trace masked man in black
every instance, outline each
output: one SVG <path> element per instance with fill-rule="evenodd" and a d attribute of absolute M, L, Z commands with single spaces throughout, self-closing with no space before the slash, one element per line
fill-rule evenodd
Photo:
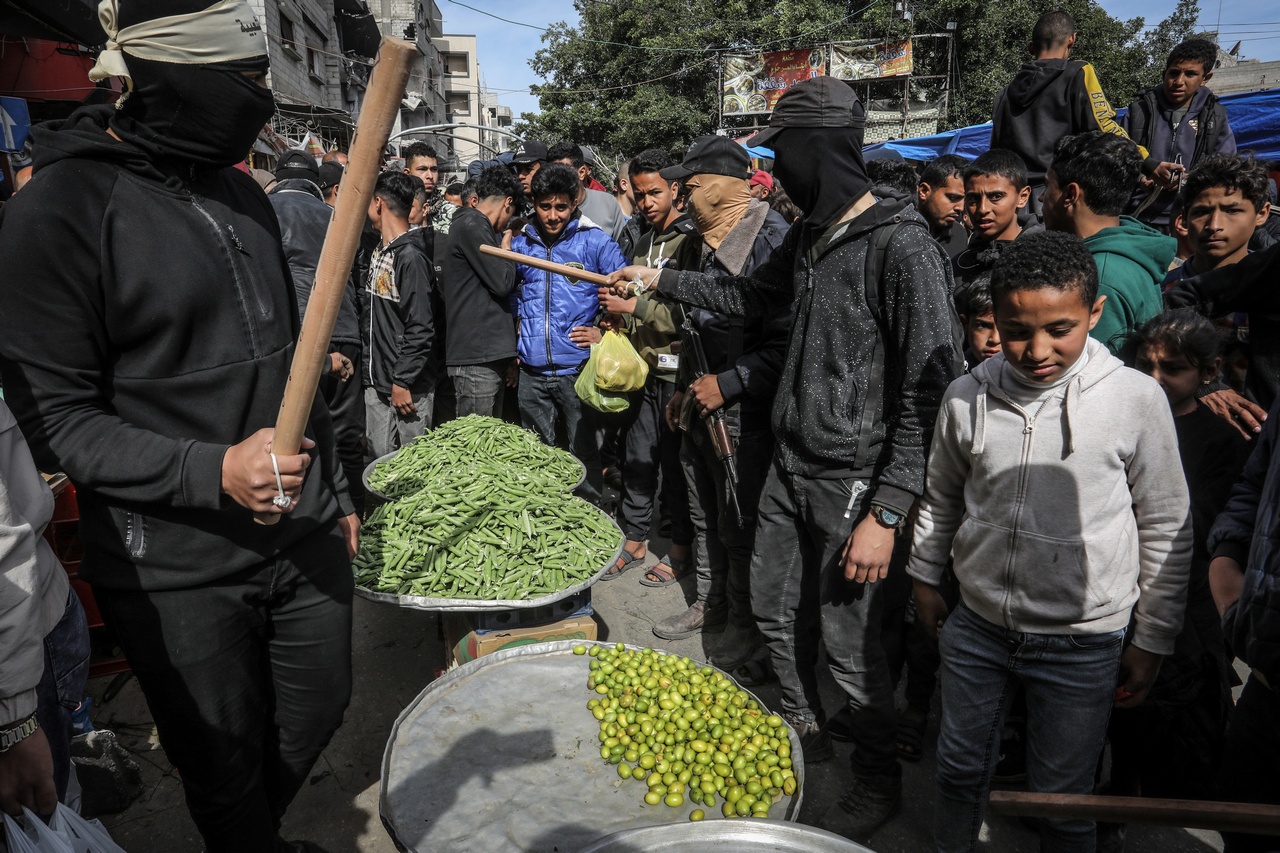
<path fill-rule="evenodd" d="M 120 106 L 83 107 L 63 122 L 35 129 L 36 178 L 4 212 L 0 256 L 7 273 L 0 282 L 0 357 L 5 393 L 42 468 L 67 472 L 79 489 L 84 575 L 144 692 L 166 754 L 181 775 L 189 809 L 210 853 L 272 853 L 319 848 L 280 840 L 280 819 L 341 720 L 350 695 L 351 557 L 358 533 L 324 402 L 317 395 L 302 452 L 289 456 L 271 454 L 274 421 L 290 368 L 299 324 L 294 292 L 271 204 L 251 178 L 235 170 L 275 107 L 266 80 L 266 35 L 246 0 L 103 0 L 98 11 L 110 39 L 91 77 L 123 76 L 128 90 Z M 256 524 L 253 513 L 274 514 L 278 524 Z"/>
<path fill-rule="evenodd" d="M 901 808 L 901 773 L 896 754 L 892 681 L 880 638 L 886 576 L 896 550 L 895 572 L 904 572 L 898 535 L 924 485 L 926 448 L 943 392 L 960 371 L 959 326 L 950 305 L 950 266 L 923 219 L 903 200 L 874 198 L 862 156 L 864 110 L 849 85 L 823 76 L 794 85 L 778 100 L 768 128 L 750 141 L 776 151 L 775 174 L 804 214 L 772 257 L 748 277 L 718 278 L 696 272 L 627 267 L 610 280 L 729 314 L 756 315 L 791 309 L 790 337 L 771 416 L 776 452 L 760 501 L 750 575 L 751 605 L 780 680 L 784 715 L 801 737 L 807 762 L 833 754 L 815 674 L 819 633 L 853 719 L 853 788 L 827 810 L 819 825 L 852 838 L 864 838 Z"/>

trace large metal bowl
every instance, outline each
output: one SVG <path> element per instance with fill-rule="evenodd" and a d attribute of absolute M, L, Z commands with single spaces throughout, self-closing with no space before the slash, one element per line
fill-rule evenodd
<path fill-rule="evenodd" d="M 870 849 L 830 832 L 801 824 L 769 820 L 705 821 L 698 823 L 642 827 L 613 833 L 580 849 L 575 853 L 705 853 L 712 850 L 722 850 L 726 853 L 875 853 Z"/>
<path fill-rule="evenodd" d="M 580 641 L 557 641 L 499 651 L 459 667 L 433 682 L 401 713 L 388 740 L 381 773 L 380 815 L 398 850 L 414 853 L 547 853 L 576 850 L 608 834 L 648 826 L 673 824 L 688 830 L 692 803 L 677 809 L 643 803 L 643 782 L 619 780 L 615 767 L 599 758 L 598 724 L 585 706 L 595 694 L 587 689 L 588 658 L 572 655 L 574 645 L 591 645 Z M 804 779 L 803 753 L 797 735 L 791 730 L 792 762 L 800 788 L 773 808 L 787 820 L 795 820 L 800 810 Z M 706 808 L 708 824 L 729 824 L 716 809 Z"/>
<path fill-rule="evenodd" d="M 625 547 L 625 537 L 615 521 L 609 518 L 618 535 L 618 545 L 612 557 L 594 574 L 582 582 L 547 595 L 531 599 L 507 600 L 455 599 L 404 595 L 375 591 L 356 585 L 355 592 L 358 596 L 374 602 L 393 604 L 410 609 L 438 612 L 464 612 L 505 611 L 534 608 L 552 604 L 575 595 L 591 587 L 613 566 Z"/>

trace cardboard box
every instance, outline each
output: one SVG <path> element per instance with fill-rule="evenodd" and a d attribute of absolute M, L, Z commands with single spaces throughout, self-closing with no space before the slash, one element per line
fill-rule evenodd
<path fill-rule="evenodd" d="M 481 611 L 470 614 L 471 629 L 481 634 L 543 625 L 553 622 L 583 616 L 591 616 L 594 612 L 592 604 L 590 588 L 570 597 L 562 599 L 552 604 L 534 608 L 522 608 L 514 610 Z"/>
<path fill-rule="evenodd" d="M 597 626 L 592 615 L 581 615 L 539 625 L 534 625 L 481 633 L 475 630 L 473 619 L 463 614 L 452 613 L 447 615 L 444 621 L 445 640 L 449 651 L 449 669 L 500 650 L 538 643 L 560 640 L 595 640 L 597 636 Z"/>

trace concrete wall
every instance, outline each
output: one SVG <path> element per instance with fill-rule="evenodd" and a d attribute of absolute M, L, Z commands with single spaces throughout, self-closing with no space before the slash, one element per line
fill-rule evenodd
<path fill-rule="evenodd" d="M 271 61 L 270 84 L 272 89 L 289 100 L 334 109 L 344 109 L 340 86 L 340 59 L 334 55 L 340 53 L 332 3 L 321 0 L 250 0 L 266 28 Z M 281 20 L 286 19 L 292 24 L 293 46 L 283 44 L 286 27 Z M 318 51 L 309 59 L 307 47 Z"/>

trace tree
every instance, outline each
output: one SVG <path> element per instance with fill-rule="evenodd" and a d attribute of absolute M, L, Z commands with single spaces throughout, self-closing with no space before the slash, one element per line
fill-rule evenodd
<path fill-rule="evenodd" d="M 1146 35 L 1142 18 L 1121 21 L 1109 15 L 1093 0 L 910 0 L 914 21 L 904 23 L 887 3 L 798 0 L 776 6 L 772 14 L 762 17 L 759 5 L 742 0 L 575 0 L 579 22 L 552 24 L 530 66 L 548 82 L 531 90 L 539 97 L 541 112 L 522 116 L 520 132 L 546 140 L 570 139 L 594 146 L 599 153 L 630 155 L 646 147 L 662 147 L 679 154 L 693 137 L 716 130 L 719 69 L 722 51 L 802 47 L 853 38 L 899 38 L 915 32 L 941 32 L 949 21 L 956 22 L 956 71 L 947 124 L 957 126 L 989 120 L 993 98 L 1027 58 L 1026 48 L 1034 22 L 1043 12 L 1062 7 L 1075 17 L 1080 33 L 1075 55 L 1093 63 L 1112 101 L 1122 106 L 1141 89 L 1158 82 L 1167 50 L 1190 33 L 1199 10 L 1196 0 L 1180 0 L 1177 11 Z M 921 43 L 922 60 L 946 42 Z M 921 87 L 929 96 L 939 93 L 941 81 Z"/>

